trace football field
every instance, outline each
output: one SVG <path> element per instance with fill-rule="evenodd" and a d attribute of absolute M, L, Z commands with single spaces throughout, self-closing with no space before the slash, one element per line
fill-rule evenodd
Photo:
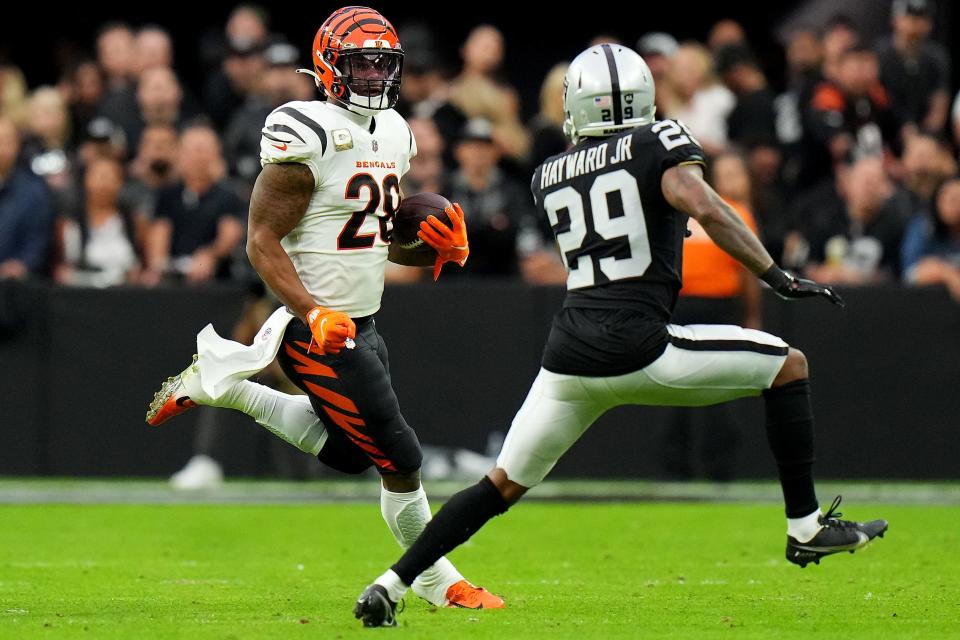
<path fill-rule="evenodd" d="M 215 638 L 219 639 L 312 638 L 653 638 L 960 638 L 960 502 L 956 485 L 873 488 L 868 484 L 847 492 L 842 510 L 853 519 L 883 517 L 891 521 L 888 535 L 861 552 L 833 556 L 803 570 L 784 561 L 784 524 L 774 485 L 741 485 L 697 491 L 689 485 L 599 485 L 592 500 L 555 500 L 549 485 L 534 499 L 497 519 L 451 557 L 467 578 L 505 596 L 509 608 L 495 611 L 439 610 L 409 594 L 397 629 L 363 629 L 350 613 L 354 597 L 398 556 L 398 548 L 381 520 L 374 489 L 341 494 L 329 484 L 229 483 L 225 493 L 187 498 L 171 495 L 161 483 L 32 483 L 0 481 L 0 634 L 0 638 Z M 823 503 L 833 497 L 820 490 Z"/>

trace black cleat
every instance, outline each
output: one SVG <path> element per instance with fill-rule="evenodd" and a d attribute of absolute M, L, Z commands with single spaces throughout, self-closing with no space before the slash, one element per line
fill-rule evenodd
<path fill-rule="evenodd" d="M 358 599 L 352 611 L 357 619 L 362 619 L 364 627 L 397 626 L 396 617 L 396 611 L 397 603 L 390 600 L 384 587 L 377 584 L 372 584 L 365 589 Z"/>
<path fill-rule="evenodd" d="M 788 534 L 785 559 L 803 568 L 809 563 L 819 564 L 822 557 L 843 551 L 852 553 L 865 546 L 876 537 L 883 537 L 888 527 L 887 520 L 875 520 L 864 523 L 844 520 L 840 519 L 842 515 L 837 509 L 841 501 L 841 496 L 837 496 L 826 514 L 819 516 L 819 522 L 822 528 L 811 540 L 801 543 Z"/>

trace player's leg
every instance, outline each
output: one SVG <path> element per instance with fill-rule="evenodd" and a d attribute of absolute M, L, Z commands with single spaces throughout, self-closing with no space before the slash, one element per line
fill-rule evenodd
<path fill-rule="evenodd" d="M 788 523 L 787 559 L 802 566 L 824 555 L 843 550 L 855 550 L 887 529 L 885 520 L 861 524 L 839 520 L 834 506 L 825 516 L 820 512 L 813 479 L 814 445 L 814 426 L 806 358 L 799 350 L 790 348 L 780 339 L 763 332 L 726 325 L 669 325 L 671 341 L 659 359 L 639 372 L 622 377 L 614 384 L 637 403 L 695 406 L 727 401 L 740 397 L 763 394 L 766 406 L 766 428 L 769 444 L 777 464 Z"/>
<path fill-rule="evenodd" d="M 801 351 L 791 348 L 787 359 L 770 387 L 763 392 L 766 403 L 767 429 L 768 440 L 778 466 L 778 471 L 787 507 L 788 531 L 786 559 L 802 567 L 811 562 L 818 564 L 823 556 L 843 550 L 853 552 L 874 538 L 883 536 L 888 526 L 886 520 L 876 520 L 864 523 L 841 520 L 839 511 L 840 497 L 836 498 L 826 514 L 822 514 L 816 500 L 812 470 L 814 458 L 813 431 L 813 418 L 807 359 Z M 796 497 L 793 510 L 787 497 L 791 494 Z M 804 497 L 810 502 L 804 504 Z"/>
<path fill-rule="evenodd" d="M 540 483 L 567 450 L 603 412 L 615 402 L 602 385 L 596 385 L 590 380 L 541 370 L 511 426 L 494 470 L 475 485 L 456 494 L 441 508 L 416 541 L 391 568 L 366 589 L 358 600 L 354 614 L 368 626 L 380 626 L 385 616 L 392 619 L 391 603 L 397 602 L 417 576 L 436 559 L 466 541 L 492 518 L 503 513 L 530 488 Z"/>
<path fill-rule="evenodd" d="M 429 504 L 419 478 L 422 453 L 416 434 L 403 418 L 390 378 L 386 347 L 372 320 L 358 323 L 355 349 L 346 349 L 337 355 L 320 355 L 310 349 L 310 331 L 298 321 L 292 321 L 288 327 L 279 356 L 280 363 L 287 375 L 308 394 L 331 435 L 335 432 L 364 454 L 381 475 L 381 514 L 399 544 L 405 548 L 418 536 L 431 517 Z M 443 605 L 449 602 L 463 606 L 499 606 L 503 601 L 480 589 L 470 586 L 448 560 L 440 557 L 414 586 L 415 593 L 434 604 Z"/>
<path fill-rule="evenodd" d="M 195 355 L 193 363 L 178 375 L 167 379 L 155 395 L 147 414 L 147 423 L 156 426 L 196 405 L 238 410 L 250 416 L 261 425 L 285 441 L 310 454 L 316 455 L 323 445 L 327 436 L 323 425 L 317 418 L 307 397 L 284 393 L 263 385 L 246 380 L 239 381 L 214 400 L 201 387 L 202 372 Z"/>
<path fill-rule="evenodd" d="M 427 497 L 420 483 L 419 464 L 417 470 L 407 474 L 381 473 L 381 513 L 401 547 L 405 550 L 415 541 L 432 517 Z M 433 602 L 464 608 L 500 608 L 505 605 L 501 598 L 469 583 L 447 558 L 441 557 L 418 577 L 412 587 L 415 593 Z M 393 391 L 390 373 L 388 349 L 382 337 L 377 332 L 378 347 L 376 351 L 386 375 L 386 391 L 394 404 L 384 406 L 384 412 L 403 419 Z M 415 439 L 415 434 L 411 428 L 409 432 Z"/>

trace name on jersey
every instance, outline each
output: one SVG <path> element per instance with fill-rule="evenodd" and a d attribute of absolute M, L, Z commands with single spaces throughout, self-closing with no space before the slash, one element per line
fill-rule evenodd
<path fill-rule="evenodd" d="M 389 162 L 379 161 L 356 161 L 356 168 L 371 168 L 396 169 L 396 161 Z"/>
<path fill-rule="evenodd" d="M 603 169 L 609 164 L 614 165 L 632 158 L 631 144 L 632 140 L 632 133 L 617 140 L 611 156 L 610 144 L 605 142 L 597 146 L 570 153 L 543 165 L 540 178 L 540 188 L 544 189 L 565 180 Z"/>

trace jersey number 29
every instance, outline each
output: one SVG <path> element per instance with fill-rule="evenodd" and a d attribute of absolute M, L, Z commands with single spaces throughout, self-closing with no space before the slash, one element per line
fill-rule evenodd
<path fill-rule="evenodd" d="M 564 219 L 569 218 L 569 228 L 557 232 L 556 236 L 562 257 L 569 271 L 567 286 L 571 289 L 593 286 L 597 283 L 592 254 L 611 253 L 613 243 L 623 246 L 624 240 L 629 247 L 629 255 L 608 255 L 597 260 L 600 271 L 611 281 L 640 277 L 645 273 L 652 260 L 645 219 L 637 181 L 628 171 L 621 169 L 596 176 L 588 194 L 590 215 L 587 215 L 583 196 L 570 185 L 544 196 L 544 205 L 551 224 L 556 229 L 561 228 L 561 213 Z M 622 215 L 612 215 L 608 204 L 610 196 L 619 196 L 622 206 Z"/>

